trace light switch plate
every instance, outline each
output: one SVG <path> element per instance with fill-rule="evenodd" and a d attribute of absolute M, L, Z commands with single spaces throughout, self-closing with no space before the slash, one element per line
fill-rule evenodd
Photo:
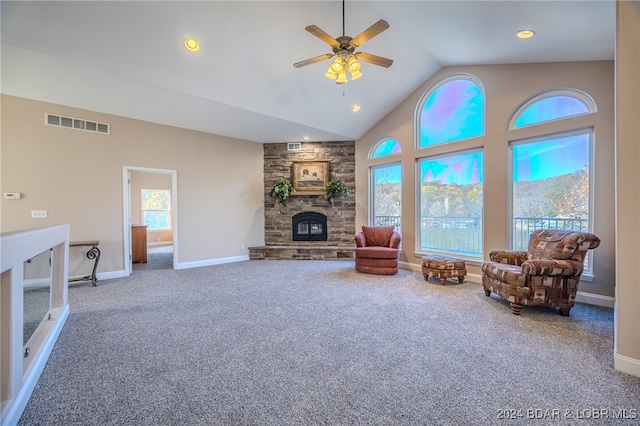
<path fill-rule="evenodd" d="M 47 210 L 32 210 L 31 213 L 31 217 L 34 218 L 47 218 Z"/>

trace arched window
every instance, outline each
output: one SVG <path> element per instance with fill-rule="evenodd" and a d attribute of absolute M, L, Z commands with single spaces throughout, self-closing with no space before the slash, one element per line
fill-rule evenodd
<path fill-rule="evenodd" d="M 400 144 L 396 141 L 392 139 L 383 139 L 374 145 L 371 149 L 369 158 L 372 159 L 401 153 L 401 148 Z"/>
<path fill-rule="evenodd" d="M 509 123 L 509 129 L 517 128 L 583 114 L 591 113 L 596 111 L 595 103 L 591 97 L 584 93 L 573 89 L 560 89 L 546 92 L 530 99 L 517 109 Z"/>
<path fill-rule="evenodd" d="M 417 130 L 416 147 L 420 148 L 484 135 L 484 96 L 483 91 L 475 78 L 469 75 L 455 75 L 447 78 L 433 88 L 423 97 L 424 101 L 419 104 L 416 116 Z"/>
<path fill-rule="evenodd" d="M 402 193 L 401 189 L 402 177 L 402 168 L 399 162 L 370 166 L 370 217 L 369 224 L 375 226 L 387 226 L 392 225 L 396 227 L 396 231 L 402 234 L 402 219 L 401 208 Z M 396 140 L 389 138 L 385 138 L 374 144 L 370 151 L 369 158 L 374 159 L 400 154 L 402 150 L 400 145 Z"/>

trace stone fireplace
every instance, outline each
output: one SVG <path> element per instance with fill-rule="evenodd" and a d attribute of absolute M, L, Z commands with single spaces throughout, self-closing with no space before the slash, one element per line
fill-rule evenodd
<path fill-rule="evenodd" d="M 300 151 L 288 151 L 287 143 L 273 144 L 264 144 L 264 184 L 265 246 L 249 248 L 250 259 L 353 259 L 355 251 L 355 199 L 354 194 L 335 201 L 332 206 L 324 197 L 324 192 L 313 195 L 293 193 L 284 207 L 268 194 L 279 177 L 291 178 L 292 162 L 329 161 L 329 179 L 339 178 L 347 184 L 351 189 L 355 191 L 355 141 L 339 141 L 335 142 L 302 142 Z M 296 235 L 299 227 L 302 235 Z"/>

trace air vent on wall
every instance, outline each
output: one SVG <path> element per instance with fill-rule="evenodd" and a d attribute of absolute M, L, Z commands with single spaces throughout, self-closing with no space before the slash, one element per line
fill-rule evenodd
<path fill-rule="evenodd" d="M 110 134 L 110 125 L 105 123 L 101 123 L 75 118 L 66 117 L 47 113 L 45 115 L 45 124 L 53 126 L 70 128 L 73 129 L 106 134 Z"/>
<path fill-rule="evenodd" d="M 288 151 L 300 151 L 301 149 L 301 143 L 299 142 L 290 142 L 292 143 L 288 143 L 287 147 Z"/>

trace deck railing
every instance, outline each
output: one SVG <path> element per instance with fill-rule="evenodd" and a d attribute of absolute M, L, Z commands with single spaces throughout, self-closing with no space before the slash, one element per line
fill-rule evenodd
<path fill-rule="evenodd" d="M 588 232 L 589 228 L 589 224 L 588 219 L 566 218 L 521 217 L 514 217 L 513 231 L 514 245 L 514 250 L 527 250 L 529 237 L 535 230 L 542 229 L 570 230 L 580 232 Z"/>
<path fill-rule="evenodd" d="M 477 257 L 482 255 L 482 235 L 483 229 L 482 218 L 478 216 L 422 216 L 421 221 L 421 250 L 433 250 Z M 565 218 L 525 217 L 513 217 L 513 226 L 514 250 L 526 250 L 530 234 L 534 231 L 540 229 L 549 229 L 572 230 L 582 232 L 587 232 L 589 226 L 588 219 Z M 374 226 L 383 226 L 394 225 L 401 234 L 402 226 L 401 216 L 374 216 Z"/>

